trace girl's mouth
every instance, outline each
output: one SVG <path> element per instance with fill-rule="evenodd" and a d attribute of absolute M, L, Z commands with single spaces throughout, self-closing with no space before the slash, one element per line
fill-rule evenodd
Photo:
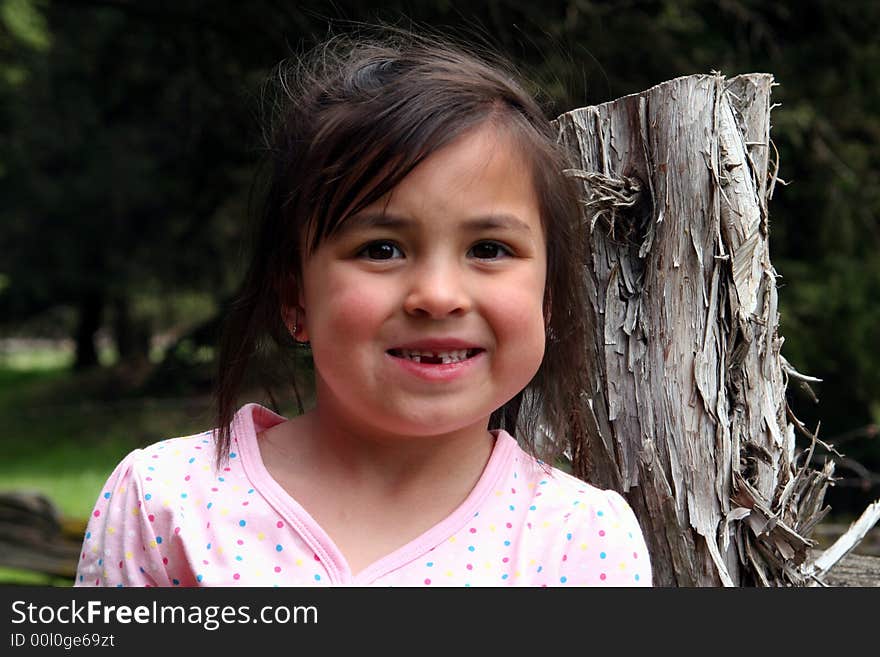
<path fill-rule="evenodd" d="M 480 348 L 471 348 L 467 349 L 439 350 L 390 349 L 387 353 L 394 357 L 400 358 L 423 364 L 448 364 L 462 362 L 472 358 L 485 349 Z"/>

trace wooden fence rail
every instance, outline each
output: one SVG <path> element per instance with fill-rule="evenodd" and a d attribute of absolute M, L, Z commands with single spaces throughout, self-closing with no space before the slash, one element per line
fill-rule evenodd
<path fill-rule="evenodd" d="M 86 524 L 86 519 L 66 518 L 60 513 L 48 498 L 38 492 L 20 491 L 0 493 L 0 567 L 33 572 L 57 578 L 68 579 L 73 583 Z"/>

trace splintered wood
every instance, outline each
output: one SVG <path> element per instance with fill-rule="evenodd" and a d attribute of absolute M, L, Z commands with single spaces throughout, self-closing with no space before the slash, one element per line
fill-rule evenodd
<path fill-rule="evenodd" d="M 587 323 L 591 385 L 585 396 L 591 424 L 588 448 L 594 465 L 588 480 L 623 492 L 638 515 L 652 556 L 656 586 L 802 586 L 810 583 L 824 570 L 808 562 L 812 530 L 828 509 L 822 503 L 833 472 L 833 462 L 812 464 L 814 436 L 803 450 L 796 450 L 795 421 L 784 399 L 789 373 L 781 356 L 775 270 L 770 261 L 768 243 L 768 203 L 776 178 L 771 171 L 770 114 L 771 75 L 753 74 L 730 79 L 714 74 L 679 78 L 616 101 L 565 113 L 556 120 L 560 140 L 571 150 L 576 167 L 567 172 L 583 184 L 584 238 L 590 243 L 584 275 L 594 307 Z"/>

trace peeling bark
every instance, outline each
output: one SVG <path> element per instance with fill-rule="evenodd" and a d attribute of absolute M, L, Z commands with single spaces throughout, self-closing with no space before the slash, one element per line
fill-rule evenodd
<path fill-rule="evenodd" d="M 589 245 L 585 279 L 593 302 L 589 354 L 591 389 L 586 393 L 593 420 L 587 446 L 594 464 L 591 473 L 575 473 L 624 494 L 640 519 L 653 560 L 657 586 L 799 586 L 814 581 L 816 570 L 808 562 L 812 530 L 827 511 L 822 502 L 834 470 L 833 461 L 815 469 L 811 461 L 815 439 L 799 457 L 795 447 L 795 428 L 809 435 L 788 410 L 785 394 L 790 369 L 781 354 L 775 271 L 768 255 L 768 208 L 776 173 L 770 173 L 770 74 L 753 74 L 730 79 L 714 74 L 679 78 L 619 100 L 566 113 L 556 120 L 560 140 L 571 150 L 578 167 L 568 172 L 583 182 L 585 231 Z"/>

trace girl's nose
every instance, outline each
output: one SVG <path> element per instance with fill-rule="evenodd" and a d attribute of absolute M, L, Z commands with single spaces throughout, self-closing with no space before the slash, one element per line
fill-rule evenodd
<path fill-rule="evenodd" d="M 404 310 L 411 315 L 436 319 L 465 314 L 470 310 L 472 303 L 470 295 L 467 291 L 463 273 L 455 265 L 439 263 L 425 263 L 411 271 L 411 278 L 408 283 L 407 294 L 404 303 Z"/>

